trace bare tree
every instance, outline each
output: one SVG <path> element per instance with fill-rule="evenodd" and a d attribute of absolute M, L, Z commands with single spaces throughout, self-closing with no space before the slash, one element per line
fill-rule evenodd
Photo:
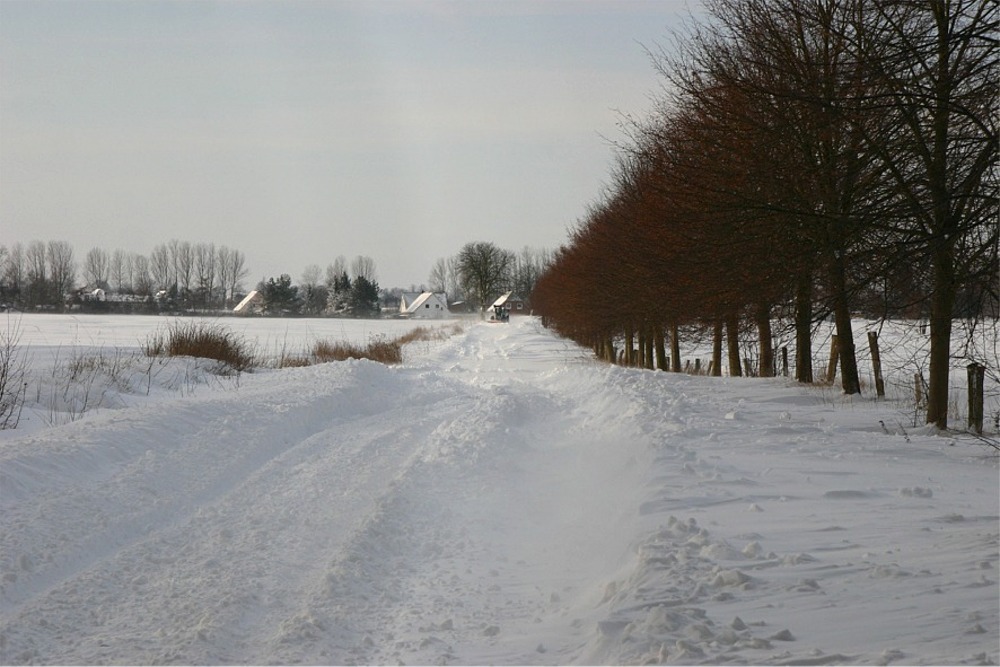
<path fill-rule="evenodd" d="M 451 297 L 455 301 L 463 300 L 467 297 L 462 285 L 458 256 L 450 256 L 447 261 L 447 276 L 446 291 Z"/>
<path fill-rule="evenodd" d="M 223 246 L 218 249 L 218 270 L 220 285 L 224 293 L 227 307 L 231 304 L 242 281 L 246 279 L 249 272 L 246 266 L 245 256 L 241 251 Z"/>
<path fill-rule="evenodd" d="M 323 282 L 323 273 L 319 265 L 312 264 L 305 267 L 300 278 L 299 291 L 303 303 L 302 307 L 304 312 L 311 315 L 318 315 L 323 313 L 327 306 L 328 291 Z"/>
<path fill-rule="evenodd" d="M 110 287 L 111 267 L 111 258 L 105 249 L 98 247 L 93 247 L 87 254 L 84 259 L 83 272 L 83 278 L 86 284 L 96 287 Z"/>
<path fill-rule="evenodd" d="M 435 262 L 431 269 L 430 273 L 428 277 L 429 290 L 438 293 L 448 293 L 448 264 L 446 258 L 438 258 Z"/>
<path fill-rule="evenodd" d="M 325 285 L 329 290 L 333 290 L 347 271 L 347 263 L 346 258 L 342 255 L 338 255 L 333 262 L 327 265 L 325 272 Z"/>
<path fill-rule="evenodd" d="M 509 288 L 512 270 L 515 259 L 513 253 L 488 242 L 473 242 L 465 245 L 458 254 L 458 264 L 463 286 L 467 295 L 471 295 L 480 310 L 484 310 L 498 297 Z"/>
<path fill-rule="evenodd" d="M 66 241 L 50 241 L 47 247 L 47 255 L 49 266 L 50 278 L 53 289 L 55 301 L 54 305 L 62 306 L 66 297 L 73 289 L 76 277 L 76 267 L 72 246 Z"/>
<path fill-rule="evenodd" d="M 198 243 L 193 247 L 196 281 L 197 299 L 203 306 L 212 307 L 212 293 L 216 283 L 217 261 L 216 249 L 214 243 Z"/>
<path fill-rule="evenodd" d="M 8 250 L 2 269 L 2 280 L 4 287 L 4 299 L 20 300 L 25 286 L 26 274 L 26 266 L 25 251 L 22 243 L 15 243 Z"/>
<path fill-rule="evenodd" d="M 543 249 L 535 249 L 525 246 L 516 257 L 512 273 L 512 289 L 522 298 L 529 299 L 536 283 L 551 261 L 551 253 Z"/>
<path fill-rule="evenodd" d="M 175 283 L 180 294 L 187 298 L 191 291 L 194 277 L 194 268 L 195 264 L 193 247 L 190 242 L 173 239 L 169 243 L 172 261 L 175 273 Z"/>
<path fill-rule="evenodd" d="M 130 277 L 131 269 L 131 254 L 118 247 L 111 253 L 109 271 L 110 279 L 114 284 L 114 289 L 119 293 L 125 293 L 131 290 L 132 282 Z"/>
<path fill-rule="evenodd" d="M 899 223 L 889 234 L 900 250 L 895 262 L 906 265 L 919 258 L 930 257 L 931 277 L 928 297 L 930 316 L 930 359 L 926 422 L 944 430 L 948 423 L 948 383 L 952 329 L 958 290 L 977 281 L 984 285 L 991 281 L 996 263 L 998 205 L 996 179 L 998 136 L 996 108 L 999 76 L 997 28 L 1000 4 L 983 0 L 925 0 L 921 2 L 875 2 L 865 32 L 858 33 L 853 44 L 867 76 L 878 85 L 880 95 L 864 108 L 890 121 L 885 131 L 866 136 L 892 184 L 899 215 L 886 217 Z"/>
<path fill-rule="evenodd" d="M 169 288 L 174 281 L 174 277 L 170 252 L 166 244 L 159 244 L 153 248 L 149 258 L 150 262 L 149 269 L 151 279 L 155 290 L 164 290 Z"/>
<path fill-rule="evenodd" d="M 377 274 L 375 262 L 371 257 L 359 255 L 351 261 L 351 273 L 353 279 L 363 278 L 370 283 L 377 283 Z"/>
<path fill-rule="evenodd" d="M 156 286 L 151 276 L 151 264 L 149 259 L 144 255 L 137 253 L 133 253 L 129 259 L 129 288 L 134 294 L 145 297 L 150 296 Z"/>
<path fill-rule="evenodd" d="M 322 272 L 318 264 L 309 264 L 303 271 L 300 280 L 300 285 L 305 286 L 317 286 L 321 284 L 321 276 Z"/>
<path fill-rule="evenodd" d="M 45 243 L 36 240 L 30 242 L 24 256 L 26 264 L 26 273 L 29 283 L 34 283 L 47 282 L 49 273 L 48 268 L 48 263 L 45 258 Z"/>

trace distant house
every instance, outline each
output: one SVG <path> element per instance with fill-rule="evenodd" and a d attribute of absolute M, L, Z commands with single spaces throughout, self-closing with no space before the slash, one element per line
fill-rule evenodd
<path fill-rule="evenodd" d="M 399 309 L 399 313 L 402 315 L 406 314 L 408 309 L 424 292 L 413 292 L 403 291 L 400 296 Z"/>
<path fill-rule="evenodd" d="M 494 312 L 499 308 L 504 308 L 511 315 L 527 315 L 531 314 L 528 302 L 512 292 L 507 292 L 492 303 L 487 312 Z"/>
<path fill-rule="evenodd" d="M 428 319 L 436 319 L 447 318 L 450 314 L 445 293 L 423 292 L 411 301 L 403 301 L 408 304 L 404 311 L 401 304 L 401 313 L 409 318 Z"/>
<path fill-rule="evenodd" d="M 261 292 L 257 290 L 252 290 L 233 310 L 233 314 L 246 315 L 255 314 L 259 312 L 263 306 L 263 296 Z"/>

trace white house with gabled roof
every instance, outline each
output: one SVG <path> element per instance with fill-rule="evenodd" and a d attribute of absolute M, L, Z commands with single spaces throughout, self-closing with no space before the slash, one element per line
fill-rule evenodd
<path fill-rule="evenodd" d="M 401 314 L 410 318 L 427 319 L 442 319 L 450 316 L 445 293 L 423 292 L 411 300 L 402 300 L 401 305 Z"/>

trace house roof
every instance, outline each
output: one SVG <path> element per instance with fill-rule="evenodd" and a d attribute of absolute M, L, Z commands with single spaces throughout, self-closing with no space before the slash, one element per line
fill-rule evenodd
<path fill-rule="evenodd" d="M 405 312 L 405 310 L 423 293 L 421 292 L 402 291 L 400 298 L 401 310 Z"/>
<path fill-rule="evenodd" d="M 252 290 L 233 310 L 233 312 L 241 312 L 252 303 L 262 299 L 262 296 L 258 290 Z"/>
<path fill-rule="evenodd" d="M 412 313 L 424 306 L 427 301 L 434 298 L 447 310 L 447 304 L 444 298 L 439 294 L 432 292 L 423 292 L 406 308 L 405 313 Z"/>
<path fill-rule="evenodd" d="M 512 291 L 509 291 L 492 303 L 491 307 L 503 306 L 508 302 L 524 301 L 519 296 L 515 295 Z"/>

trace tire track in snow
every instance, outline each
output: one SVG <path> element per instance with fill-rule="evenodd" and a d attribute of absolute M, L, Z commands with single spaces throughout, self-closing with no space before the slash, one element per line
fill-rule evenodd
<path fill-rule="evenodd" d="M 81 484 L 62 500 L 39 492 L 43 515 L 34 513 L 32 499 L 13 504 L 27 530 L 40 515 L 37 532 L 4 542 L 11 553 L 49 542 L 57 549 L 51 568 L 35 568 L 9 589 L 0 623 L 0 653 L 18 662 L 290 663 L 483 662 L 571 662 L 582 648 L 597 617 L 600 588 L 630 550 L 650 436 L 635 415 L 629 392 L 614 393 L 619 371 L 571 364 L 552 337 L 516 336 L 513 326 L 475 327 L 423 362 L 392 370 L 364 362 L 291 372 L 228 395 L 171 402 L 171 415 L 141 410 L 98 418 L 83 452 L 110 443 L 128 451 L 95 486 Z M 163 452 L 130 442 L 136 423 L 162 444 L 164 430 L 176 440 Z M 594 372 L 608 380 L 608 387 L 595 389 Z M 68 428 L 78 435 L 90 427 L 80 424 Z M 67 466 L 82 456 L 69 451 Z"/>
<path fill-rule="evenodd" d="M 629 550 L 628 539 L 615 540 L 616 530 L 634 519 L 637 504 L 633 452 L 643 449 L 641 432 L 607 415 L 626 415 L 625 406 L 614 399 L 603 400 L 607 413 L 592 413 L 593 397 L 566 391 L 579 379 L 562 371 L 544 378 L 531 365 L 531 349 L 511 349 L 502 329 L 486 329 L 457 340 L 449 353 L 437 360 L 470 389 L 472 399 L 463 413 L 443 420 L 421 447 L 422 455 L 399 480 L 364 527 L 329 563 L 327 580 L 303 604 L 297 621 L 267 654 L 281 662 L 370 664 L 517 663 L 568 662 L 585 642 L 586 623 L 567 616 L 574 607 L 594 605 L 592 582 L 610 571 Z M 576 622 L 569 640 L 555 640 Z"/>
<path fill-rule="evenodd" d="M 234 600 L 227 597 L 226 581 L 239 576 L 255 577 L 268 584 L 278 584 L 269 567 L 287 572 L 279 581 L 283 587 L 299 567 L 293 556 L 291 568 L 281 564 L 287 550 L 280 539 L 297 539 L 291 529 L 276 537 L 266 533 L 274 525 L 300 526 L 304 535 L 336 536 L 338 532 L 273 516 L 300 506 L 308 518 L 325 499 L 334 518 L 353 516 L 396 472 L 400 461 L 410 455 L 411 432 L 435 425 L 419 415 L 449 395 L 423 382 L 414 396 L 405 384 L 383 382 L 389 370 L 365 362 L 352 369 L 358 377 L 345 388 L 362 393 L 365 383 L 393 389 L 388 395 L 346 398 L 357 418 L 330 420 L 324 408 L 342 399 L 307 390 L 295 399 L 263 401 L 250 390 L 201 402 L 179 401 L 170 415 L 145 415 L 144 429 L 178 432 L 181 442 L 171 452 L 134 452 L 131 460 L 97 487 L 71 489 L 64 495 L 43 494 L 5 513 L 4 555 L 8 562 L 0 640 L 0 651 L 20 661 L 101 662 L 134 654 L 136 660 L 206 662 L 225 658 L 208 652 L 186 653 L 181 647 L 205 642 L 216 626 L 207 610 L 192 610 L 186 601 L 206 597 L 196 586 L 218 586 L 219 607 L 255 608 L 260 600 Z M 310 463 L 325 463 L 332 476 L 311 486 L 295 485 L 295 471 L 309 471 Z M 65 635 L 65 654 L 42 656 L 34 652 L 38 632 L 47 644 Z M 402 429 L 378 414 L 381 400 L 401 404 Z M 112 422 L 104 433 L 107 440 L 126 439 L 132 430 Z M 123 596 L 135 600 L 122 610 L 100 608 L 102 602 Z M 127 648 L 108 637 L 156 635 Z M 53 547 L 52 553 L 27 555 L 21 547 L 47 542 Z M 84 628 L 74 608 L 82 606 L 95 608 Z M 205 425 L 196 423 L 214 411 L 222 414 Z M 227 435 L 226 424 L 235 419 L 240 424 Z M 257 621 L 246 617 L 237 623 L 251 626 Z M 269 547 L 280 553 L 261 558 Z M 39 565 L 17 568 L 29 559 Z M 346 501 L 358 507 L 345 512 Z M 323 547 L 322 538 L 309 543 Z M 291 546 L 303 548 L 308 539 Z"/>

